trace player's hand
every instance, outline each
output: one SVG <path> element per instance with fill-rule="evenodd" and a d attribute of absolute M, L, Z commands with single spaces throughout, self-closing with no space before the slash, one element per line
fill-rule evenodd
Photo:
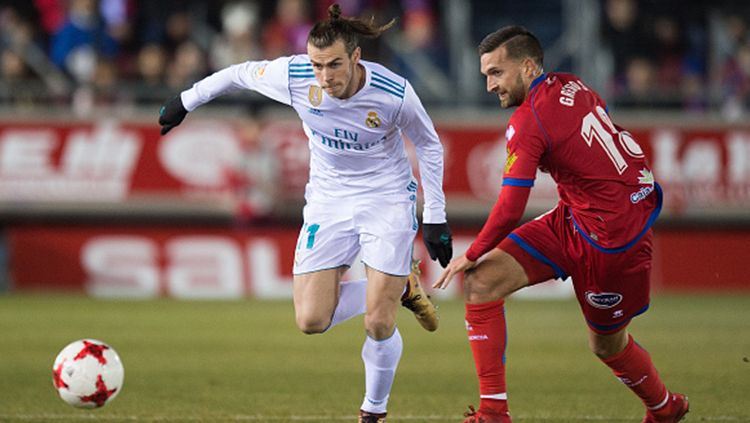
<path fill-rule="evenodd" d="M 436 282 L 431 286 L 436 289 L 445 289 L 451 282 L 454 276 L 459 273 L 474 268 L 477 262 L 469 260 L 465 255 L 463 255 L 451 261 Z"/>
<path fill-rule="evenodd" d="M 423 238 L 425 245 L 432 260 L 438 260 L 441 266 L 445 268 L 448 264 L 453 255 L 451 232 L 447 223 L 433 224 L 424 223 L 423 226 Z"/>
<path fill-rule="evenodd" d="M 164 135 L 172 129 L 180 124 L 188 113 L 184 107 L 179 94 L 171 99 L 161 107 L 160 112 L 159 123 L 161 126 L 161 135 Z"/>

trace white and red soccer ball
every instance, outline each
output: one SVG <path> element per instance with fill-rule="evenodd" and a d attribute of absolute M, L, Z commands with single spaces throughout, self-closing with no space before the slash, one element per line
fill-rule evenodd
<path fill-rule="evenodd" d="M 120 358 L 114 349 L 105 343 L 94 339 L 81 339 L 73 342 L 66 346 L 57 356 L 53 365 L 53 383 L 61 398 L 70 405 L 81 408 L 96 408 L 101 407 L 108 403 L 118 395 L 122 388 L 124 376 L 124 369 Z"/>

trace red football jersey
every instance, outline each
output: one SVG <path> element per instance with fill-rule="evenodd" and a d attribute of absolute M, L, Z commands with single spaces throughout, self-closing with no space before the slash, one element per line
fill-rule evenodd
<path fill-rule="evenodd" d="M 504 172 L 503 187 L 532 187 L 537 169 L 548 172 L 556 182 L 561 203 L 569 208 L 576 228 L 590 242 L 604 251 L 615 252 L 625 248 L 650 226 L 659 212 L 658 187 L 641 148 L 628 132 L 612 123 L 604 101 L 575 75 L 562 73 L 549 73 L 541 76 L 534 81 L 525 100 L 511 116 L 506 132 L 508 156 Z M 498 237 L 499 233 L 490 234 L 485 227 L 471 250 L 473 256 L 484 254 L 489 237 Z M 497 221 L 496 213 L 503 213 L 502 208 L 496 207 L 488 221 Z M 505 192 L 501 192 L 498 202 L 502 202 Z"/>

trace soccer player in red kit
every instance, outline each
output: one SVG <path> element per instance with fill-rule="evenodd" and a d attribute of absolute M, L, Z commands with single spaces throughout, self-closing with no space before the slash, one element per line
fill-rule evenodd
<path fill-rule="evenodd" d="M 543 50 L 534 35 L 521 26 L 509 26 L 488 35 L 479 46 L 481 72 L 486 76 L 487 90 L 498 95 L 502 108 L 518 107 L 509 120 L 506 132 L 508 153 L 500 195 L 487 221 L 465 255 L 454 259 L 435 283 L 434 288 L 445 288 L 457 273 L 464 272 L 466 322 L 480 387 L 480 408 L 467 413 L 465 423 L 511 423 L 508 409 L 505 376 L 506 327 L 504 313 L 504 298 L 518 289 L 554 278 L 571 277 L 576 295 L 588 327 L 590 349 L 613 373 L 643 401 L 647 411 L 644 422 L 678 422 L 688 411 L 688 400 L 684 395 L 670 392 L 664 385 L 646 350 L 635 342 L 626 327 L 632 318 L 646 311 L 649 305 L 649 281 L 652 257 L 652 225 L 661 208 L 661 193 L 640 147 L 630 134 L 612 122 L 604 101 L 575 75 L 562 73 L 543 73 Z M 548 172 L 557 183 L 560 200 L 555 209 L 515 229 L 525 209 L 537 169 Z"/>

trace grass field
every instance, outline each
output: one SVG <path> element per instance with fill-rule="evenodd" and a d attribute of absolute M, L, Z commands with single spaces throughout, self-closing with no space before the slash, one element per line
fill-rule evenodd
<path fill-rule="evenodd" d="M 364 334 L 360 316 L 323 335 L 305 336 L 294 327 L 291 301 L 273 302 L 105 301 L 73 296 L 0 296 L 0 422 L 353 422 L 363 394 L 362 364 L 359 356 Z M 644 413 L 639 402 L 586 348 L 585 328 L 576 304 L 570 301 L 542 301 L 510 300 L 506 306 L 509 325 L 508 381 L 513 422 L 640 422 Z M 653 299 L 650 311 L 630 325 L 638 341 L 650 351 L 668 386 L 691 396 L 690 422 L 750 422 L 750 296 L 661 296 Z M 477 404 L 477 388 L 464 327 L 462 302 L 441 302 L 442 326 L 436 333 L 425 333 L 405 309 L 398 317 L 405 347 L 389 406 L 389 422 L 459 422 L 467 404 Z M 102 410 L 85 411 L 70 408 L 59 399 L 51 384 L 51 366 L 57 352 L 70 341 L 86 337 L 101 339 L 116 347 L 126 368 L 123 392 Z"/>

